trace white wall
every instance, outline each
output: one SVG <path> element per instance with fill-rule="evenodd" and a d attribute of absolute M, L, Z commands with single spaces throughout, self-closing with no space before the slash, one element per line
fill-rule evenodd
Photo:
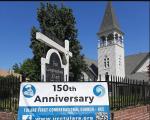
<path fill-rule="evenodd" d="M 82 71 L 82 73 L 84 76 L 84 81 L 90 81 L 88 80 L 89 78 L 89 77 L 86 73 Z"/>
<path fill-rule="evenodd" d="M 107 74 L 123 77 L 125 77 L 125 72 L 124 57 L 124 48 L 116 44 L 114 45 L 112 45 L 104 47 L 100 47 L 98 50 L 98 71 L 99 75 L 102 75 L 102 80 L 104 79 L 104 75 L 105 75 L 107 71 L 109 73 Z M 109 58 L 109 62 L 110 66 L 109 68 L 105 68 L 104 65 L 104 60 L 106 54 Z M 119 57 L 121 54 L 121 66 L 119 66 Z"/>
<path fill-rule="evenodd" d="M 138 72 L 147 72 L 148 71 L 148 67 L 147 67 L 150 63 L 150 56 L 145 62 L 137 71 Z"/>

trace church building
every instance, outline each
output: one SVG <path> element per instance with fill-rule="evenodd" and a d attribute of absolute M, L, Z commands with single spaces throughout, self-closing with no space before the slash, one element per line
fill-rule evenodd
<path fill-rule="evenodd" d="M 95 80 L 102 81 L 100 80 L 105 81 L 105 75 L 111 75 L 118 76 L 123 78 L 126 77 L 137 80 L 144 80 L 148 81 L 149 80 L 148 73 L 147 74 L 148 69 L 147 66 L 149 65 L 150 61 L 150 53 L 142 53 L 126 56 L 125 57 L 124 40 L 124 34 L 121 29 L 116 17 L 115 13 L 113 9 L 112 4 L 111 2 L 108 2 L 100 28 L 97 34 L 99 39 L 98 42 L 98 61 L 91 60 L 87 58 L 85 58 L 85 60 L 88 65 L 88 70 L 85 72 L 83 72 L 84 78 L 84 80 L 91 81 L 97 81 Z"/>

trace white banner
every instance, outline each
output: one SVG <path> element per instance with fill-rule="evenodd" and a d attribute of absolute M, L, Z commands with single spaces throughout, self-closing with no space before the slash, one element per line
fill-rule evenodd
<path fill-rule="evenodd" d="M 76 82 L 66 83 L 62 82 L 56 83 L 57 82 L 51 83 L 46 82 L 44 83 L 34 83 L 28 82 L 30 83 L 23 83 L 21 84 L 20 93 L 19 110 L 18 115 L 18 120 L 49 120 L 73 120 L 75 116 L 77 118 L 79 118 L 74 120 L 107 120 L 110 118 L 109 111 L 108 89 L 106 82 Z"/>

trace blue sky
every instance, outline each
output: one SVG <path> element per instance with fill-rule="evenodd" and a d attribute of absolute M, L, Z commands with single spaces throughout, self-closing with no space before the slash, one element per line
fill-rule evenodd
<path fill-rule="evenodd" d="M 29 47 L 30 43 L 30 33 L 32 25 L 39 26 L 36 17 L 36 11 L 39 6 L 39 2 L 0 2 L 0 69 L 7 69 L 11 68 L 14 63 L 21 63 L 27 58 L 32 58 L 32 52 Z M 122 30 L 125 34 L 124 38 L 125 44 L 125 55 L 135 54 L 141 52 L 149 52 L 149 2 L 123 2 L 113 2 L 113 7 L 114 9 Z M 75 17 L 77 22 L 76 26 L 78 30 L 78 38 L 83 48 L 82 52 L 86 57 L 97 60 L 97 44 L 98 38 L 96 34 L 98 32 L 104 13 L 105 8 L 107 2 L 100 2 L 96 1 L 92 2 L 85 2 L 79 1 L 77 2 L 62 2 L 66 6 L 73 9 L 73 13 Z M 60 2 L 56 2 L 59 6 L 61 2 Z"/>

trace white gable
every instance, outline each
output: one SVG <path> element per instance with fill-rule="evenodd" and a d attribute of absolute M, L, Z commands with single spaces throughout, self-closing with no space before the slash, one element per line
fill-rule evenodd
<path fill-rule="evenodd" d="M 150 63 L 150 57 L 148 58 L 147 59 L 141 66 L 137 71 L 138 72 L 147 72 L 148 71 L 148 67 L 147 67 Z"/>

